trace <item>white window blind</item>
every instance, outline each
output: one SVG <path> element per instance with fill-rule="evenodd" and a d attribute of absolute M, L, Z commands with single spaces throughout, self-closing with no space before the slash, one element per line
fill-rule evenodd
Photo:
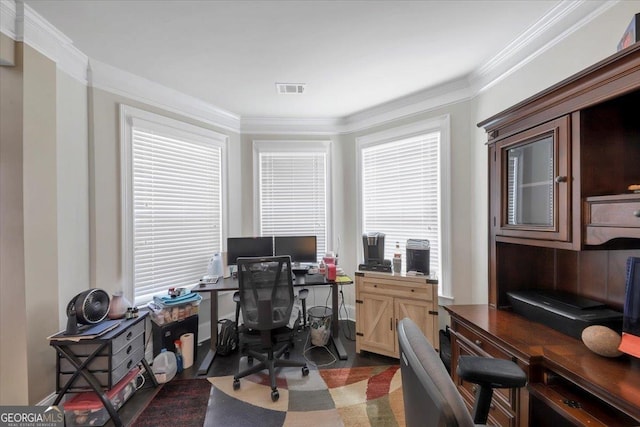
<path fill-rule="evenodd" d="M 361 156 L 362 220 L 363 232 L 383 232 L 385 236 L 385 258 L 392 260 L 396 242 L 400 243 L 400 249 L 403 256 L 403 269 L 406 268 L 406 239 L 428 239 L 430 243 L 430 272 L 439 274 L 440 266 L 440 226 L 439 222 L 440 196 L 440 149 L 440 132 L 438 131 L 409 138 L 362 147 Z"/>
<path fill-rule="evenodd" d="M 324 146 L 319 150 L 300 149 L 298 152 L 294 146 L 285 144 L 285 149 L 281 144 L 257 143 L 256 154 L 258 182 L 258 209 L 259 233 L 264 236 L 313 235 L 317 236 L 317 252 L 321 257 L 327 249 L 328 221 L 328 153 Z M 273 147 L 280 147 L 279 151 Z"/>
<path fill-rule="evenodd" d="M 197 134 L 140 120 L 132 119 L 130 123 L 130 158 L 125 162 L 130 166 L 129 185 L 129 211 L 124 221 L 130 221 L 130 275 L 133 285 L 133 295 L 135 304 L 147 303 L 154 295 L 165 294 L 168 288 L 192 285 L 206 273 L 208 260 L 212 254 L 222 250 L 223 166 L 224 146 L 219 140 L 206 138 L 207 131 Z"/>

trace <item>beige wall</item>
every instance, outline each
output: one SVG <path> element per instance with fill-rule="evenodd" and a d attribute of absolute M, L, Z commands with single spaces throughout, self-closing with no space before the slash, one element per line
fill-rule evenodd
<path fill-rule="evenodd" d="M 2 246 L 1 261 L 2 323 L 0 327 L 2 347 L 0 397 L 2 404 L 34 404 L 50 394 L 55 385 L 55 354 L 48 345 L 46 337 L 57 331 L 59 310 L 58 293 L 56 122 L 56 65 L 30 47 L 16 42 L 15 56 L 16 67 L 0 69 L 2 80 L 1 116 L 2 120 L 2 191 L 0 195 L 2 210 Z"/>
<path fill-rule="evenodd" d="M 15 66 L 15 44 L 14 40 L 2 33 L 0 33 L 0 66 Z"/>
<path fill-rule="evenodd" d="M 89 267 L 89 194 L 87 89 L 86 85 L 74 79 L 62 72 L 58 71 L 56 100 L 57 106 L 57 137 L 56 154 L 57 158 L 58 230 L 58 269 L 59 285 L 58 292 L 60 309 L 59 314 L 59 329 L 66 327 L 66 314 L 64 309 L 68 301 L 80 292 L 84 291 L 90 286 Z"/>
<path fill-rule="evenodd" d="M 0 252 L 0 332 L 2 345 L 0 352 L 0 404 L 36 404 L 48 396 L 55 390 L 55 352 L 48 344 L 46 337 L 60 330 L 66 323 L 65 307 L 69 299 L 78 292 L 88 287 L 88 211 L 86 86 L 59 72 L 55 63 L 32 48 L 16 42 L 16 67 L 0 67 L 0 131 L 1 135 L 0 156 L 2 162 L 0 192 L 2 248 Z"/>
<path fill-rule="evenodd" d="M 27 360 L 27 347 L 28 333 L 26 323 L 27 316 L 26 307 L 24 260 L 23 187 L 23 132 L 22 128 L 23 114 L 23 78 L 22 74 L 23 64 L 22 51 L 23 46 L 19 43 L 16 48 L 16 60 L 15 67 L 0 67 L 0 302 L 0 368 L 0 405 L 27 404 L 29 390 Z"/>
<path fill-rule="evenodd" d="M 55 353 L 47 344 L 46 337 L 58 331 L 57 319 L 59 314 L 58 290 L 57 191 L 56 115 L 56 64 L 30 47 L 26 46 L 24 50 L 24 80 L 23 99 L 24 105 L 23 128 L 23 178 L 25 278 L 27 340 L 29 403 L 35 403 L 47 396 L 54 387 L 55 383 L 51 373 L 55 371 Z"/>

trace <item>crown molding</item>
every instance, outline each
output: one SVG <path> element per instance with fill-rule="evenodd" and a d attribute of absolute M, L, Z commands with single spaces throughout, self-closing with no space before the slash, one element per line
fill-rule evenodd
<path fill-rule="evenodd" d="M 345 117 L 339 133 L 351 133 L 405 118 L 446 106 L 471 99 L 473 95 L 465 78 L 449 82 L 382 104 Z"/>
<path fill-rule="evenodd" d="M 234 132 L 240 133 L 240 116 L 214 106 L 202 100 L 167 87 L 110 65 L 91 59 L 89 66 L 89 85 L 95 88 L 103 90 L 178 114 L 193 118 L 199 121 Z"/>
<path fill-rule="evenodd" d="M 449 105 L 471 99 L 472 95 L 466 79 L 459 79 L 373 107 L 351 115 L 339 118 L 291 118 L 259 117 L 241 118 L 241 128 L 243 134 L 299 134 L 324 135 L 352 133 L 409 117 Z"/>
<path fill-rule="evenodd" d="M 58 68 L 84 84 L 87 84 L 87 73 L 88 57 L 73 45 L 71 40 L 30 7 L 21 1 L 5 0 L 0 0 L 0 29 L 16 41 L 25 43 L 56 63 Z M 9 21 L 13 21 L 13 26 Z"/>
<path fill-rule="evenodd" d="M 469 75 L 469 84 L 476 95 L 490 88 L 550 49 L 617 4 L 620 0 L 563 0 L 496 55 Z"/>
<path fill-rule="evenodd" d="M 6 35 L 14 40 L 16 39 L 16 5 L 14 0 L 0 0 L 0 31 Z"/>
<path fill-rule="evenodd" d="M 241 130 L 243 134 L 268 134 L 291 135 L 301 134 L 310 135 L 332 135 L 338 133 L 344 119 L 336 118 L 292 118 L 270 117 L 241 117 Z"/>
<path fill-rule="evenodd" d="M 456 103 L 472 99 L 480 93 L 493 86 L 554 46 L 615 5 L 620 0 L 564 0 L 483 65 L 466 77 L 431 88 L 343 117 L 313 118 L 243 117 L 191 96 L 95 60 L 91 60 L 73 45 L 70 39 L 20 0 L 0 0 L 0 31 L 18 41 L 23 41 L 54 61 L 60 69 L 85 84 L 201 121 L 234 132 L 246 134 L 292 134 L 325 135 L 351 133 L 374 127 Z"/>

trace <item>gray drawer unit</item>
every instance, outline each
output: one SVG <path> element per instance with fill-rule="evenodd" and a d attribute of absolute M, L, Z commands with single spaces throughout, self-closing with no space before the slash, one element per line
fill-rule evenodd
<path fill-rule="evenodd" d="M 118 365 L 113 367 L 111 370 L 90 370 L 103 388 L 108 389 L 115 385 L 123 378 L 127 375 L 129 371 L 139 363 L 144 356 L 144 346 L 139 346 L 127 357 Z M 59 372 L 59 382 L 64 385 L 71 377 L 75 372 L 72 367 L 70 372 Z M 90 388 L 90 384 L 86 381 L 84 377 L 80 376 L 75 381 L 73 387 L 76 388 Z"/>
<path fill-rule="evenodd" d="M 109 371 L 114 369 L 126 361 L 130 359 L 133 354 L 136 354 L 136 349 L 144 347 L 144 336 L 142 332 L 139 335 L 133 338 L 121 348 L 113 348 L 114 353 L 108 355 L 107 348 L 88 362 L 87 367 L 90 371 Z M 60 358 L 60 373 L 74 373 L 76 369 L 69 360 L 65 358 Z M 88 355 L 78 356 L 78 358 L 83 362 L 86 360 Z"/>
<path fill-rule="evenodd" d="M 97 338 L 75 342 L 65 341 L 64 345 L 76 360 L 72 361 L 59 352 L 57 354 L 57 377 L 56 386 L 59 393 L 75 373 L 77 364 L 86 363 L 85 369 L 92 374 L 102 389 L 110 389 L 118 383 L 130 370 L 141 362 L 144 357 L 145 337 L 145 316 L 135 319 L 123 320 L 118 327 Z M 90 389 L 91 385 L 82 375 L 78 375 L 68 389 L 68 391 L 80 391 Z"/>

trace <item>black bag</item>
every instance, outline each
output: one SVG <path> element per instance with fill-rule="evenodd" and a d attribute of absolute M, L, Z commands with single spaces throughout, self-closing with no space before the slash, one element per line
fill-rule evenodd
<path fill-rule="evenodd" d="M 223 319 L 218 321 L 220 325 L 216 349 L 216 354 L 224 356 L 231 354 L 232 352 L 236 350 L 238 344 L 237 342 L 236 327 L 235 323 L 231 320 L 227 319 Z"/>

